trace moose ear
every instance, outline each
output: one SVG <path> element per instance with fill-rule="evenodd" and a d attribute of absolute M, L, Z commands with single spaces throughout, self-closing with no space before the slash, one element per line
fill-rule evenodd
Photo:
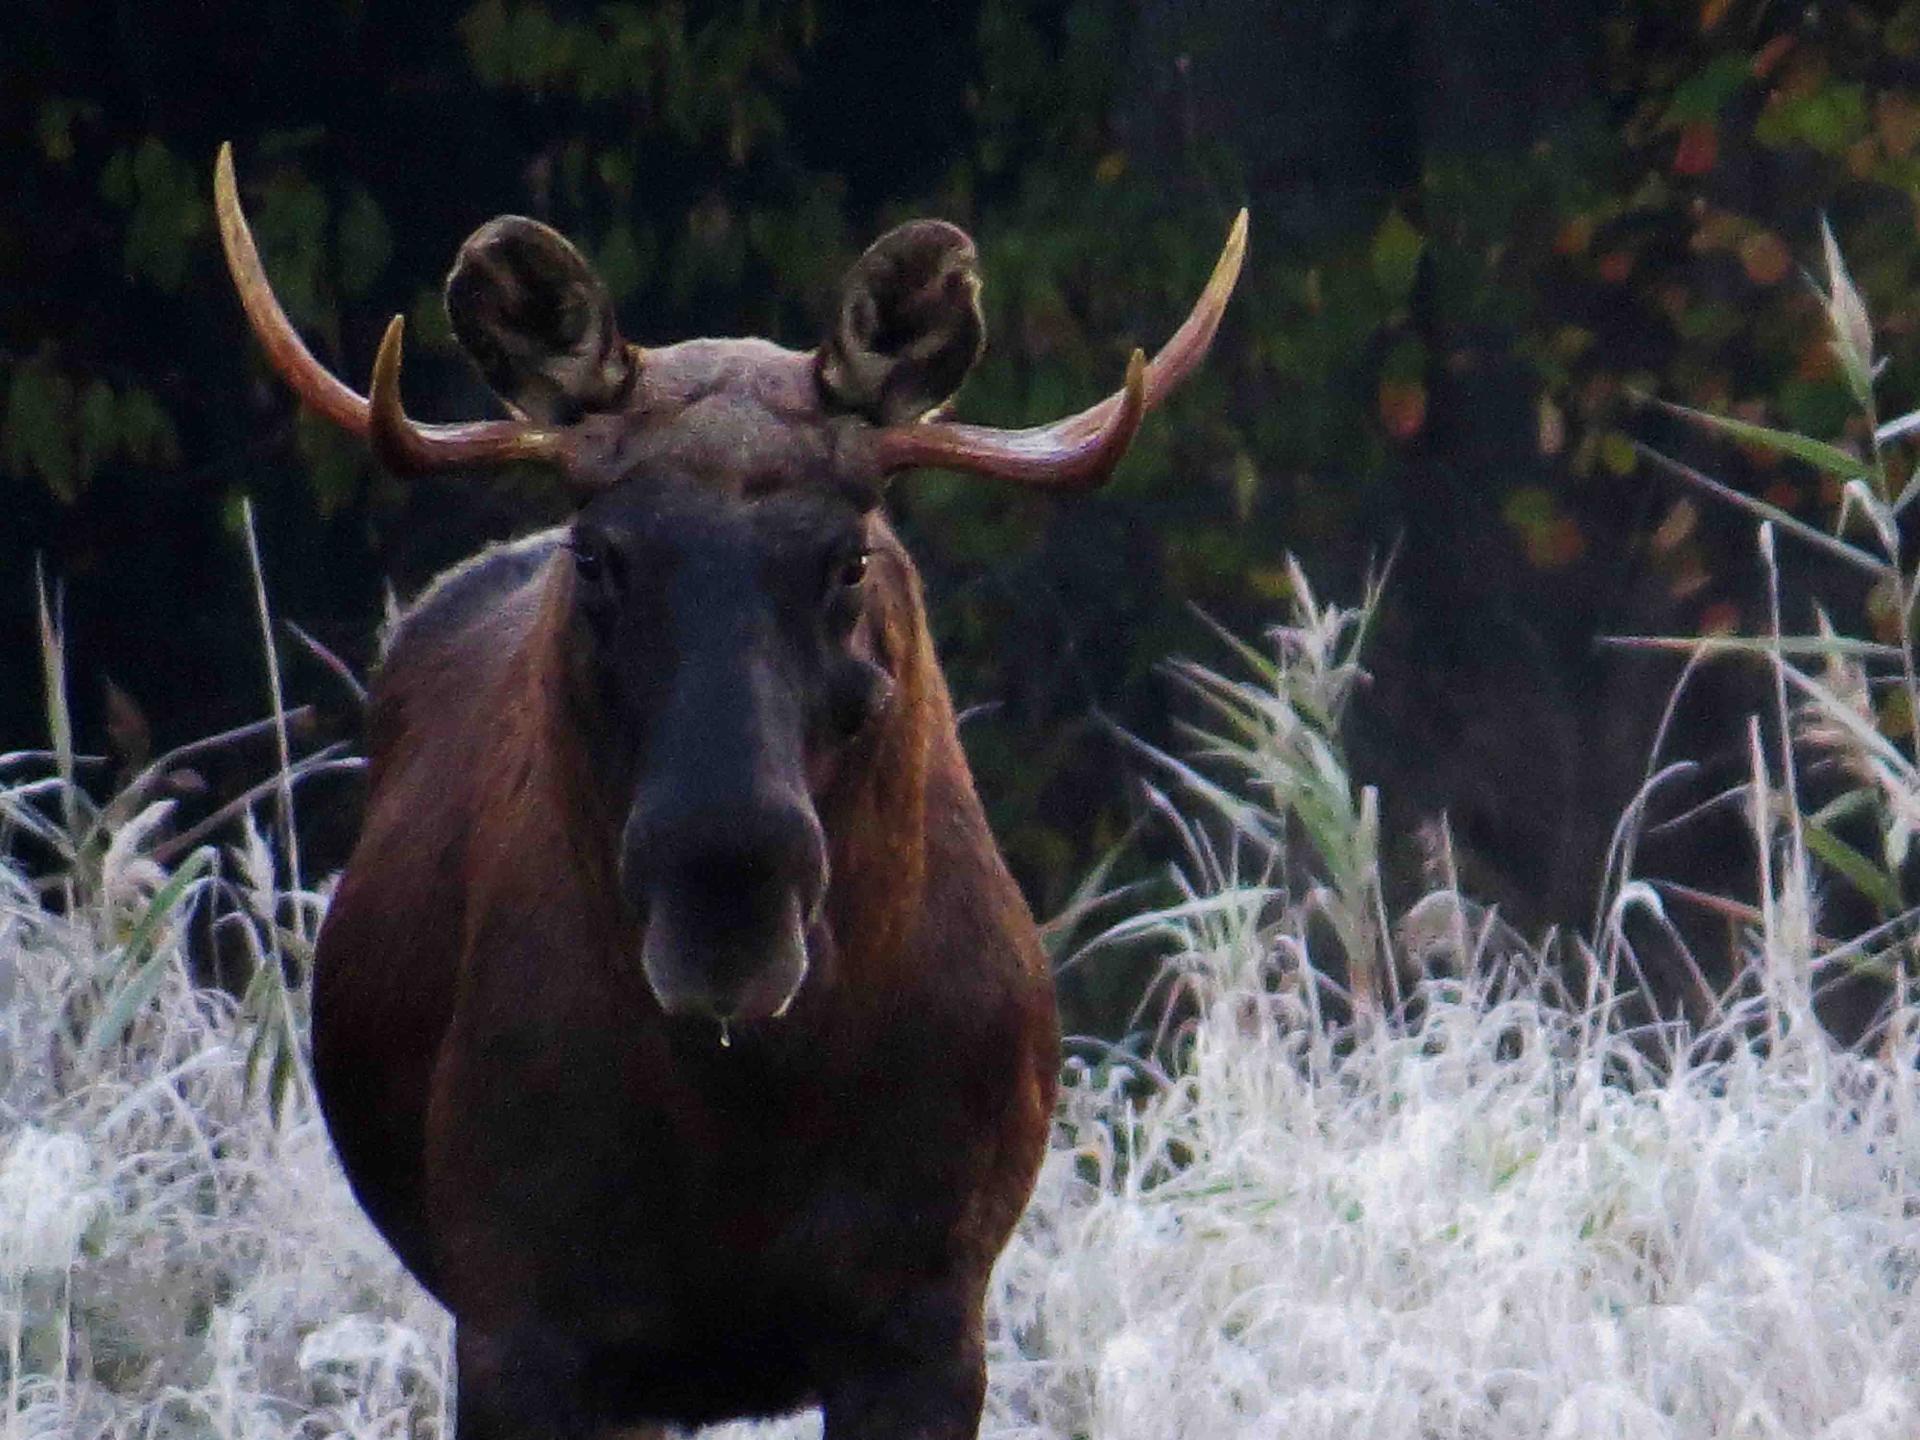
<path fill-rule="evenodd" d="M 859 258 L 842 283 L 835 325 L 818 353 L 820 386 L 835 405 L 887 425 L 916 420 L 954 394 L 981 353 L 984 342 L 976 248 L 964 231 L 942 221 L 922 220 L 901 225 L 880 238 Z"/>
<path fill-rule="evenodd" d="M 445 306 L 455 335 L 495 392 L 521 415 L 540 423 L 568 423 L 585 414 L 614 408 L 626 397 L 638 365 L 638 353 L 622 339 L 608 288 L 586 259 L 568 240 L 546 225 L 522 216 L 500 216 L 480 228 L 463 244 L 445 284 Z"/>

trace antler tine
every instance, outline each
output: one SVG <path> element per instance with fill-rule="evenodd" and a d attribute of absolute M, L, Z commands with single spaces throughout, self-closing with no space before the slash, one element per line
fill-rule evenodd
<path fill-rule="evenodd" d="M 220 234 L 231 277 L 253 331 L 263 347 L 270 365 L 305 404 L 335 425 L 359 435 L 367 434 L 368 401 L 336 378 L 307 349 L 274 294 L 239 202 L 231 142 L 222 142 L 218 153 L 215 176 L 215 205 Z"/>
<path fill-rule="evenodd" d="M 568 455 L 565 433 L 513 420 L 480 421 L 454 425 L 422 425 L 406 416 L 399 391 L 404 331 L 404 317 L 395 315 L 386 329 L 375 362 L 371 387 L 368 438 L 376 456 L 392 471 L 403 474 L 421 474 L 448 467 L 538 460 L 564 462 Z"/>
<path fill-rule="evenodd" d="M 389 325 L 376 360 L 372 399 L 360 395 L 329 372 L 305 346 L 273 293 L 239 202 L 230 141 L 221 145 L 216 163 L 215 200 L 221 236 L 230 271 L 250 323 L 272 367 L 307 406 L 337 426 L 368 440 L 383 463 L 399 473 L 418 474 L 453 466 L 502 463 L 517 460 L 567 461 L 568 445 L 563 432 L 516 421 L 487 421 L 449 425 L 416 423 L 405 415 L 398 389 L 404 324 L 398 315 Z"/>
<path fill-rule="evenodd" d="M 1122 389 L 1086 410 L 1047 425 L 1015 430 L 940 421 L 886 427 L 878 434 L 876 447 L 883 472 L 923 465 L 987 475 L 1042 489 L 1090 489 L 1106 482 L 1131 441 L 1142 418 L 1195 369 L 1209 349 L 1244 262 L 1248 232 L 1248 212 L 1243 208 L 1236 218 L 1215 269 L 1188 318 L 1148 364 L 1136 350 Z"/>
<path fill-rule="evenodd" d="M 1123 389 L 1093 409 L 1055 424 L 1015 430 L 940 421 L 889 427 L 879 434 L 878 449 L 883 471 L 925 466 L 989 475 L 1038 488 L 1058 490 L 1093 489 L 1106 482 L 1131 443 L 1148 407 L 1148 367 L 1143 350 L 1133 351 Z"/>

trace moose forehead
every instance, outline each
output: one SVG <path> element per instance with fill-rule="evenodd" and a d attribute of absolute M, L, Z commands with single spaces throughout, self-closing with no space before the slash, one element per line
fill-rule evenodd
<path fill-rule="evenodd" d="M 812 484 L 877 493 L 877 483 L 857 441 L 858 430 L 824 406 L 813 356 L 757 339 L 701 339 L 651 350 L 625 409 L 599 419 L 609 434 L 600 464 L 607 467 L 606 481 L 648 476 L 685 478 L 719 493 L 751 498 L 790 486 Z"/>
<path fill-rule="evenodd" d="M 830 552 L 864 544 L 869 507 L 835 487 L 789 484 L 744 497 L 737 490 L 676 469 L 644 469 L 590 501 L 574 522 L 575 533 L 620 550 L 649 568 L 670 569 L 687 563 L 701 572 L 757 572 L 797 562 L 807 567 Z"/>

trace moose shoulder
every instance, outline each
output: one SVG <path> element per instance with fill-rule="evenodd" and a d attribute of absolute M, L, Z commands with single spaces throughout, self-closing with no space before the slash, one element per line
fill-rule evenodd
<path fill-rule="evenodd" d="M 228 151 L 215 177 L 222 238 L 247 314 L 272 364 L 306 403 L 405 472 L 515 460 L 544 464 L 579 500 L 570 525 L 488 551 L 434 583 L 391 634 L 370 702 L 371 790 L 364 830 L 325 921 L 316 962 L 313 1059 L 325 1117 L 357 1196 L 403 1260 L 456 1316 L 461 1438 L 599 1435 L 610 1425 L 693 1424 L 822 1405 L 830 1440 L 974 1436 L 984 1393 L 983 1298 L 989 1271 L 1026 1201 L 1046 1143 L 1058 1057 L 1052 991 L 1034 924 L 987 831 L 932 650 L 916 570 L 877 508 L 894 473 L 931 465 L 1057 489 L 1102 483 L 1148 411 L 1204 356 L 1242 261 L 1244 214 L 1196 310 L 1150 365 L 1136 352 L 1122 391 L 1056 424 L 1011 432 L 928 418 L 958 387 L 983 346 L 974 245 L 952 225 L 916 221 L 884 236 L 848 274 L 828 339 L 804 353 L 753 340 L 700 340 L 644 351 L 622 339 L 605 287 L 571 244 L 535 221 L 501 218 L 468 239 L 446 284 L 452 328 L 513 417 L 449 426 L 412 422 L 399 402 L 400 324 L 390 327 L 364 398 L 314 361 L 273 299 L 240 210 Z"/>

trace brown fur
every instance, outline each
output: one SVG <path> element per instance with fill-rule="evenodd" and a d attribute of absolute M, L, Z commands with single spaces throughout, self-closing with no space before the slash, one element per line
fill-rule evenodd
<path fill-rule="evenodd" d="M 396 627 L 370 702 L 371 792 L 365 828 L 319 938 L 313 1060 L 325 1114 L 356 1194 L 408 1266 L 456 1315 L 461 1440 L 529 1440 L 823 1407 L 829 1440 L 963 1440 L 976 1434 L 984 1391 L 984 1290 L 1045 1153 L 1059 1059 L 1052 987 L 1034 923 L 988 832 L 930 640 L 917 572 L 874 507 L 919 420 L 957 388 L 983 343 L 973 242 L 949 224 L 916 221 L 881 238 L 849 272 L 831 335 L 809 353 L 754 340 L 694 340 L 643 353 L 621 338 L 605 287 L 565 239 L 535 222 L 504 218 L 475 233 L 446 289 L 453 327 L 502 398 L 524 415 L 565 425 L 536 445 L 584 505 L 571 527 L 486 554 L 442 578 Z M 978 427 L 952 426 L 941 449 L 1041 483 L 1098 480 L 1138 422 L 1149 384 L 1137 357 L 1126 394 L 1076 420 L 995 443 Z M 501 453 L 498 427 L 463 427 L 435 442 L 396 417 L 397 328 L 364 426 L 382 454 Z M 363 403 L 323 384 L 257 294 L 250 310 L 286 373 L 354 427 Z M 1179 333 L 1156 384 L 1172 386 L 1204 349 L 1224 291 Z M 245 294 L 263 286 L 224 171 L 222 224 Z M 726 1046 L 715 1015 L 741 1022 Z"/>
<path fill-rule="evenodd" d="M 894 679 L 892 704 L 820 798 L 832 872 L 811 974 L 788 1015 L 721 1049 L 712 1028 L 664 1019 L 632 961 L 636 943 L 612 879 L 616 819 L 596 795 L 574 715 L 568 651 L 571 569 L 557 548 L 529 577 L 497 558 L 501 590 L 463 618 L 438 615 L 456 601 L 432 594 L 396 634 L 372 702 L 373 790 L 366 826 L 320 940 L 314 1054 L 328 1119 L 359 1197 L 406 1262 L 460 1320 L 464 1434 L 512 1434 L 519 1415 L 691 1423 L 824 1402 L 833 1435 L 970 1435 L 978 1416 L 983 1284 L 1024 1203 L 1045 1143 L 1058 1056 L 1051 987 L 1031 917 L 994 849 L 962 754 L 909 558 L 880 526 L 862 637 Z"/>
<path fill-rule="evenodd" d="M 644 351 L 622 337 L 608 287 L 569 241 L 535 220 L 500 216 L 463 245 L 444 292 L 452 330 L 516 420 L 419 427 L 399 398 L 403 321 L 390 325 L 364 398 L 319 366 L 273 300 L 224 147 L 214 181 L 221 236 L 243 305 L 271 363 L 314 409 L 407 473 L 502 461 L 544 464 L 583 506 L 569 528 L 488 553 L 442 578 L 397 626 L 371 698 L 369 813 L 319 939 L 314 986 L 314 1065 L 323 1109 L 352 1185 L 377 1227 L 457 1318 L 460 1440 L 524 1440 L 823 1407 L 828 1440 L 962 1440 L 976 1434 L 984 1389 L 984 1291 L 1044 1153 L 1059 1059 L 1052 990 L 1035 926 L 988 833 L 928 634 L 917 572 L 875 509 L 893 474 L 936 464 L 1056 491 L 1103 483 L 1147 411 L 1205 355 L 1245 253 L 1244 211 L 1197 306 L 1150 365 L 1136 350 L 1122 390 L 1077 415 L 1014 433 L 938 419 L 985 345 L 975 244 L 944 221 L 909 221 L 876 240 L 846 274 L 828 335 L 804 353 L 759 340 L 701 339 Z"/>

